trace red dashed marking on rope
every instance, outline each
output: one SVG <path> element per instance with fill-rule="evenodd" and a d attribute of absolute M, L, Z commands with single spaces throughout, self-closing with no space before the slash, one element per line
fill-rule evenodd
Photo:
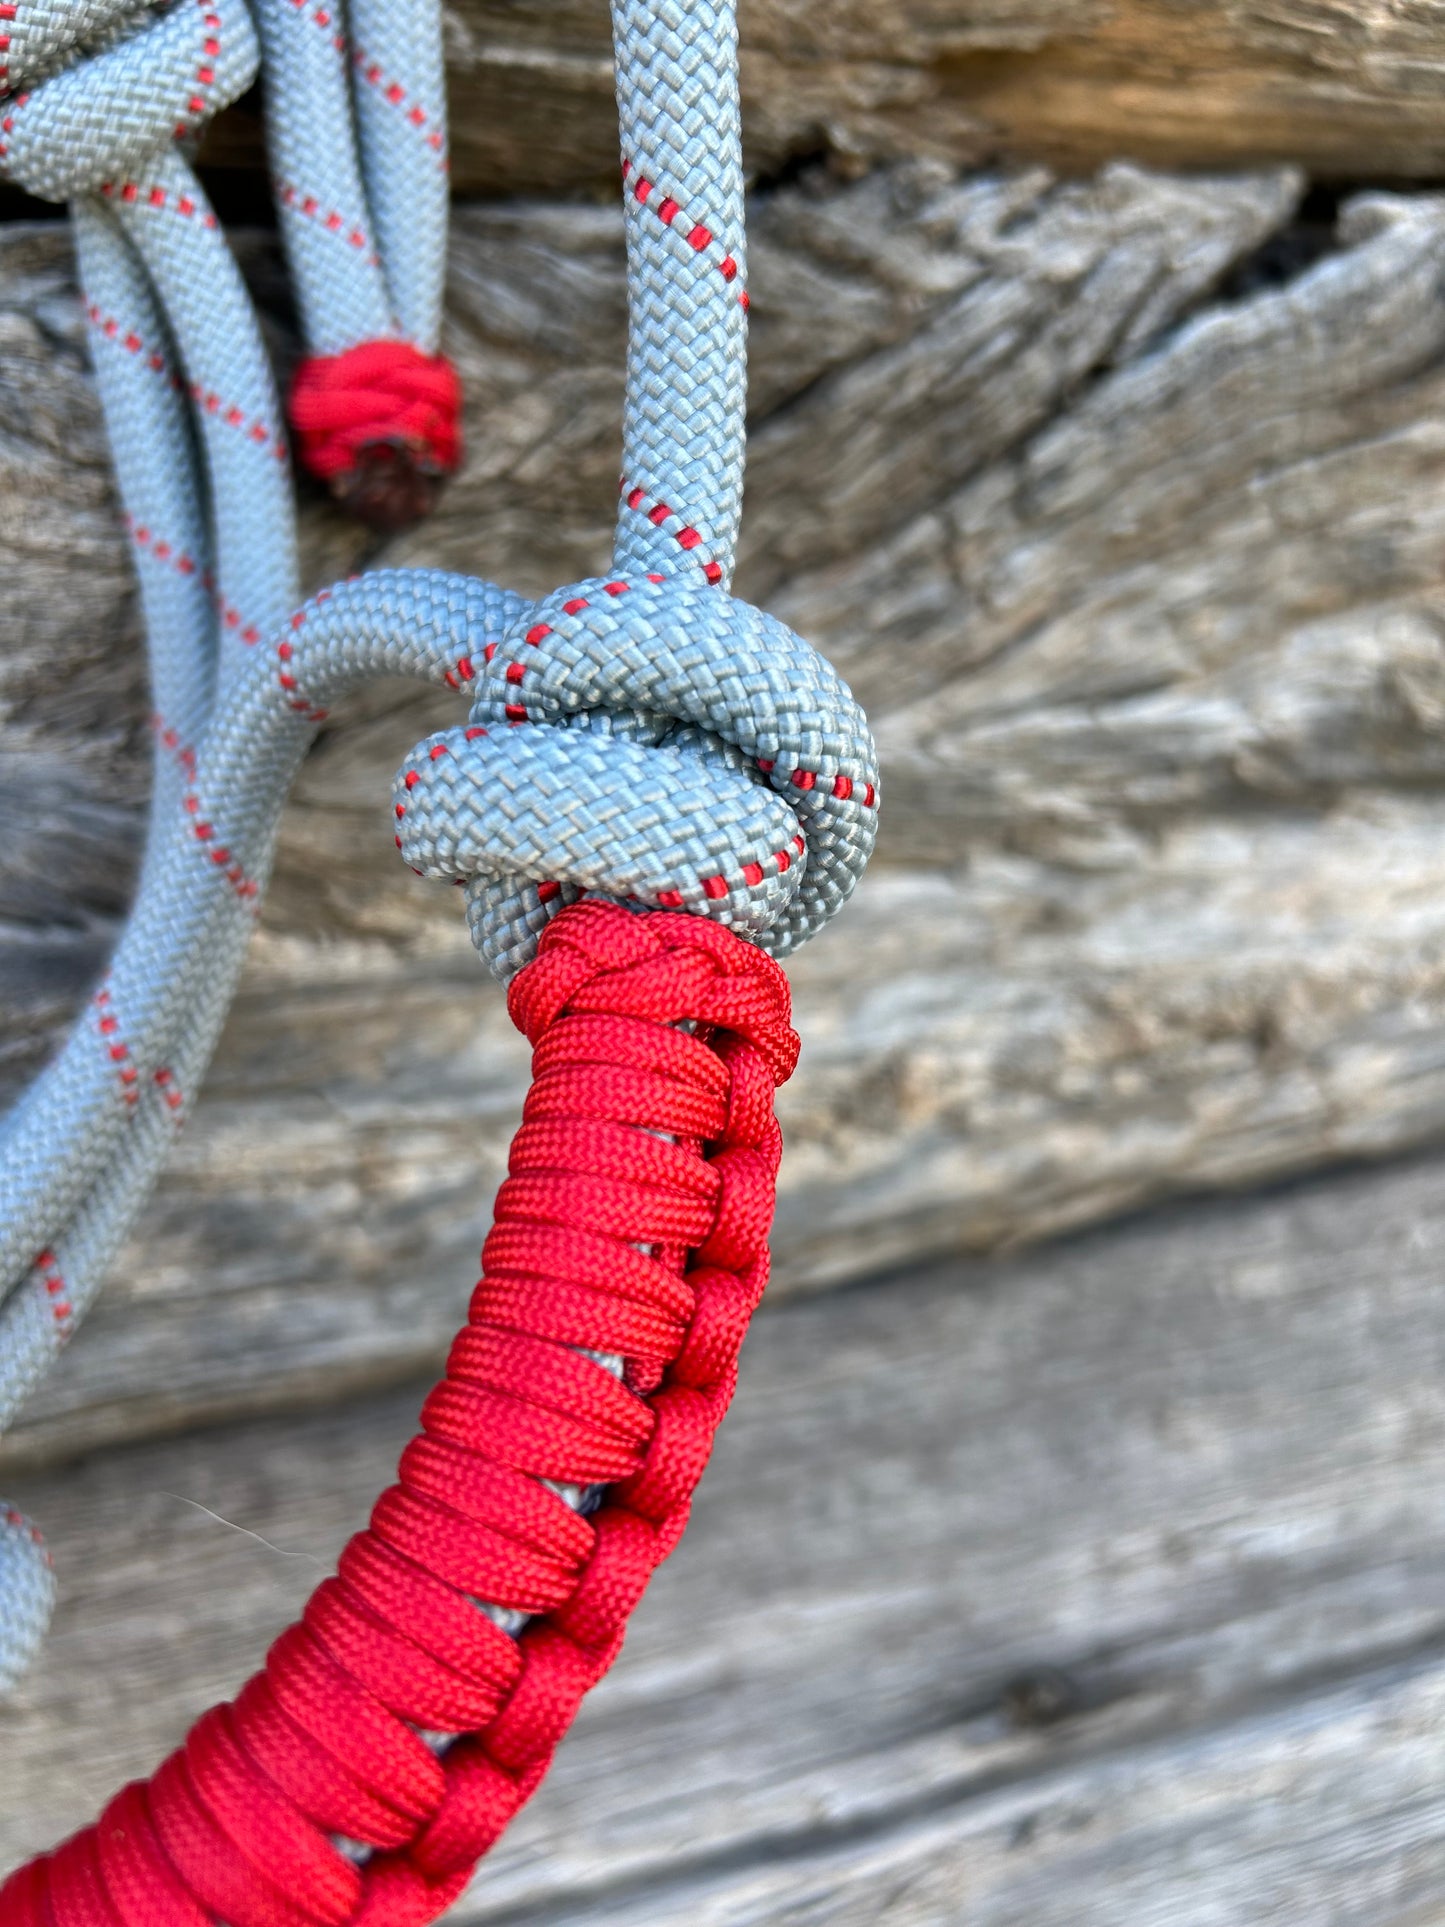
<path fill-rule="evenodd" d="M 239 610 L 217 594 L 216 601 L 224 628 L 233 633 L 248 647 L 255 647 L 261 640 L 261 632 L 255 624 L 246 621 Z"/>
<path fill-rule="evenodd" d="M 405 122 L 422 136 L 426 145 L 438 158 L 438 164 L 444 172 L 449 172 L 444 129 L 432 123 L 434 118 L 420 103 L 413 101 L 408 105 L 408 92 L 398 80 L 388 78 L 381 64 L 359 45 L 354 49 L 353 59 L 357 71 L 370 87 L 377 91 L 391 106 L 405 110 Z"/>
<path fill-rule="evenodd" d="M 174 1113 L 178 1113 L 184 1106 L 184 1097 L 173 1072 L 167 1067 L 162 1066 L 153 1073 L 153 1080 L 168 1108 Z"/>
<path fill-rule="evenodd" d="M 274 181 L 276 193 L 284 206 L 314 221 L 327 232 L 340 238 L 354 250 L 367 252 L 370 264 L 380 266 L 380 258 L 364 230 L 354 223 L 349 223 L 335 208 L 323 212 L 323 205 L 314 194 L 304 193 L 293 184 L 278 178 Z"/>
<path fill-rule="evenodd" d="M 8 101 L 11 110 L 0 122 L 0 132 L 7 136 L 14 132 L 14 112 L 26 106 L 32 96 L 27 92 L 21 92 Z M 8 142 L 0 141 L 0 161 L 8 155 Z"/>
<path fill-rule="evenodd" d="M 301 689 L 291 667 L 295 657 L 294 644 L 288 639 L 284 639 L 277 644 L 276 654 L 279 665 L 277 675 L 278 683 L 285 695 L 289 708 L 310 722 L 319 722 L 327 718 L 328 710 L 312 701 Z M 304 615 L 304 610 L 292 617 L 292 633 L 302 626 Z"/>
<path fill-rule="evenodd" d="M 267 447 L 276 459 L 284 464 L 289 460 L 285 441 L 260 420 L 250 421 L 238 406 L 224 403 L 220 395 L 198 383 L 193 383 L 187 388 L 191 398 L 202 413 L 216 418 L 235 428 L 244 430 L 247 439 L 260 447 Z"/>
<path fill-rule="evenodd" d="M 475 668 L 470 656 L 464 655 L 458 658 L 453 668 L 446 673 L 443 680 L 448 687 L 458 690 L 475 679 Z"/>
<path fill-rule="evenodd" d="M 187 780 L 187 788 L 182 798 L 182 809 L 194 819 L 191 830 L 198 841 L 207 847 L 212 863 L 222 869 L 239 898 L 254 902 L 259 899 L 259 886 L 247 873 L 228 847 L 216 838 L 215 826 L 204 818 L 196 785 L 197 769 L 196 753 L 160 715 L 151 717 L 151 725 L 164 747 L 173 753 Z M 154 1075 L 171 1109 L 178 1110 L 183 1101 L 172 1072 L 165 1067 Z M 109 996 L 105 990 L 97 994 L 97 1003 Z M 174 1090 L 177 1094 L 174 1101 L 169 1093 Z"/>
<path fill-rule="evenodd" d="M 46 1567 L 53 1570 L 53 1559 L 38 1528 L 14 1507 L 6 1505 L 0 1513 L 0 1518 L 6 1526 L 25 1535 L 41 1551 Z M 48 1252 L 40 1255 L 53 1259 L 53 1254 Z M 71 1314 L 67 1305 L 67 1317 Z"/>
<path fill-rule="evenodd" d="M 197 759 L 195 749 L 183 741 L 175 728 L 167 724 L 158 712 L 150 717 L 150 727 L 163 747 L 170 752 L 189 781 L 194 782 L 197 769 Z"/>
<path fill-rule="evenodd" d="M 775 875 L 785 874 L 806 848 L 804 839 L 801 834 L 794 836 L 790 847 L 773 853 L 770 860 Z M 724 875 L 699 877 L 698 882 L 705 898 L 715 901 L 727 898 L 732 887 Z M 751 888 L 761 885 L 768 873 L 766 863 L 751 861 L 740 866 L 743 883 Z M 681 891 L 668 890 L 657 893 L 656 904 L 665 909 L 680 909 L 685 907 L 686 899 Z"/>
<path fill-rule="evenodd" d="M 203 412 L 222 421 L 228 426 L 244 431 L 248 439 L 258 446 L 269 446 L 277 459 L 284 463 L 288 459 L 285 442 L 261 421 L 250 421 L 239 405 L 224 402 L 218 394 L 198 384 L 187 384 L 159 352 L 148 349 L 141 335 L 92 303 L 87 306 L 87 317 L 96 331 L 134 355 L 143 357 L 151 371 L 162 376 L 179 392 L 187 393 Z"/>
<path fill-rule="evenodd" d="M 114 1009 L 109 989 L 103 985 L 96 993 L 93 1001 L 97 1012 L 96 1027 L 109 1062 L 114 1065 L 120 1101 L 132 1109 L 139 1100 L 139 1075 L 121 1031 L 120 1021 Z"/>
<path fill-rule="evenodd" d="M 117 318 L 104 312 L 96 303 L 87 305 L 87 316 L 94 329 L 107 339 L 120 345 L 131 354 L 142 357 L 151 371 L 160 375 L 179 391 L 184 391 L 184 382 L 159 352 L 148 350 L 142 337 L 133 328 L 124 328 Z"/>
<path fill-rule="evenodd" d="M 158 185 L 147 186 L 128 180 L 120 182 L 110 181 L 101 184 L 100 191 L 104 197 L 132 206 L 143 203 L 154 209 L 171 211 L 183 218 L 193 218 L 199 213 L 203 229 L 218 230 L 219 223 L 213 211 L 202 207 L 188 195 L 172 195 Z"/>
<path fill-rule="evenodd" d="M 53 1250 L 48 1247 L 37 1255 L 35 1266 L 46 1294 L 52 1317 L 63 1335 L 68 1336 L 74 1321 L 74 1313 L 70 1295 Z M 19 1515 L 7 1513 L 7 1521 L 12 1524 L 23 1523 Z M 38 1533 L 35 1542 L 40 1543 Z"/>
<path fill-rule="evenodd" d="M 622 167 L 623 180 L 639 204 L 650 205 L 663 224 L 680 234 L 695 253 L 706 254 L 725 282 L 732 285 L 738 277 L 739 269 L 735 257 L 721 248 L 712 229 L 688 215 L 671 193 L 654 200 L 655 183 L 638 173 L 631 160 L 624 160 Z M 745 289 L 738 292 L 739 304 L 746 313 L 750 306 L 749 296 Z"/>
<path fill-rule="evenodd" d="M 310 11 L 310 18 L 313 24 L 328 35 L 335 51 L 344 57 L 346 52 L 346 36 L 338 29 L 335 15 L 327 8 L 323 6 Z M 308 13 L 308 0 L 292 0 L 293 7 L 298 14 Z"/>
<path fill-rule="evenodd" d="M 155 535 L 146 525 L 136 523 L 133 516 L 126 512 L 123 516 L 123 523 L 136 546 L 159 562 L 167 564 L 184 577 L 190 578 L 199 575 L 204 586 L 208 589 L 212 586 L 209 575 L 186 549 L 178 549 L 166 538 Z"/>
<path fill-rule="evenodd" d="M 545 880 L 538 883 L 536 888 L 539 901 L 545 903 L 553 901 L 560 895 L 562 887 L 561 883 L 555 880 Z"/>
<path fill-rule="evenodd" d="M 829 793 L 836 799 L 845 801 L 854 798 L 859 786 L 847 775 L 837 774 L 829 786 Z M 821 773 L 800 768 L 793 771 L 789 779 L 791 785 L 805 792 L 813 790 L 820 781 L 828 781 Z M 864 783 L 858 799 L 863 807 L 871 809 L 876 806 L 876 789 L 872 783 Z M 754 764 L 763 774 L 771 774 L 776 767 L 774 759 L 757 758 Z"/>
<path fill-rule="evenodd" d="M 158 536 L 145 525 L 137 523 L 128 512 L 123 515 L 123 522 L 138 548 L 163 563 L 167 563 L 184 576 L 199 576 L 201 583 L 210 594 L 224 626 L 249 647 L 258 644 L 262 638 L 258 627 L 244 618 L 240 611 L 226 601 L 218 591 L 210 571 L 200 569 L 195 559 L 183 550 L 178 550 L 167 539 Z"/>
<path fill-rule="evenodd" d="M 202 44 L 202 58 L 194 73 L 194 82 L 199 89 L 208 90 L 214 85 L 216 76 L 214 63 L 221 54 L 220 30 L 222 24 L 219 15 L 210 9 L 208 0 L 199 0 L 202 10 L 205 37 Z M 175 138 L 182 139 L 195 131 L 197 121 L 211 110 L 204 92 L 197 92 L 188 99 L 186 109 L 192 120 L 178 122 L 173 131 Z M 152 189 L 153 205 L 164 206 L 164 195 L 159 201 L 153 198 L 160 190 Z"/>
<path fill-rule="evenodd" d="M 218 839 L 216 826 L 205 818 L 199 794 L 192 788 L 182 797 L 182 808 L 194 819 L 191 826 L 196 841 L 204 847 L 211 860 L 225 876 L 239 898 L 254 903 L 259 899 L 259 884 L 250 877 L 228 847 Z"/>
<path fill-rule="evenodd" d="M 684 551 L 700 566 L 707 581 L 715 587 L 721 583 L 724 573 L 722 565 L 713 557 L 701 552 L 703 541 L 701 533 L 684 519 L 672 506 L 651 496 L 642 487 L 630 486 L 625 476 L 619 484 L 619 493 L 629 510 L 643 515 L 652 526 L 661 530 L 666 528 Z M 648 580 L 662 580 L 659 576 Z"/>

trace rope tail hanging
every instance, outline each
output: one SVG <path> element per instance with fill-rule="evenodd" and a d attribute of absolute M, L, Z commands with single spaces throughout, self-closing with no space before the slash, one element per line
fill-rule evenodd
<path fill-rule="evenodd" d="M 172 1087 L 192 1091 L 225 1005 L 211 974 L 233 972 L 267 870 L 285 788 L 329 703 L 373 674 L 414 675 L 470 693 L 470 720 L 419 745 L 399 771 L 393 801 L 397 846 L 421 873 L 465 883 L 471 932 L 533 1048 L 533 1077 L 466 1323 L 371 1521 L 238 1697 L 206 1714 L 150 1781 L 125 1788 L 97 1822 L 0 1888 L 0 1927 L 407 1927 L 438 1917 L 539 1780 L 583 1695 L 615 1659 L 632 1606 L 678 1537 L 735 1379 L 738 1348 L 763 1288 L 780 1144 L 771 1097 L 796 1060 L 781 958 L 834 914 L 863 871 L 876 829 L 877 773 L 864 717 L 834 672 L 782 624 L 729 596 L 740 504 L 747 304 L 733 6 L 672 0 L 615 0 L 631 319 L 615 572 L 531 602 L 462 576 L 386 571 L 337 587 L 289 616 L 261 597 L 236 544 L 205 398 L 196 414 L 217 507 L 214 535 L 198 523 L 199 489 L 157 506 L 138 551 L 152 569 L 162 507 L 175 509 L 197 560 L 211 539 L 224 594 L 246 590 L 265 640 L 238 640 L 193 589 L 147 592 L 147 618 L 168 617 L 194 682 L 177 689 L 179 766 L 161 780 L 138 904 L 103 993 L 127 1056 L 104 1053 L 112 1107 L 99 1122 L 91 1031 L 82 1026 L 3 1144 L 28 1201 L 0 1229 L 26 1268 L 4 1307 L 6 1352 L 32 1380 L 52 1350 L 43 1266 L 87 1290 L 163 1149 Z M 189 375 L 205 324 L 172 307 L 170 284 L 132 226 L 152 175 L 185 165 L 167 141 L 129 204 L 86 174 L 71 186 L 135 284 L 123 328 L 170 326 Z M 385 101 L 382 3 L 353 8 L 361 131 Z M 381 294 L 357 247 L 358 307 L 320 351 L 347 359 L 349 331 L 379 327 Z M 434 350 L 386 269 L 384 303 L 398 340 L 428 359 Z M 369 166 L 342 155 L 329 205 L 375 191 Z M 149 397 L 146 431 L 188 448 L 186 419 Z M 46 83 L 85 79 L 135 42 L 124 38 Z M 269 54 L 293 0 L 257 6 Z M 56 1176 L 60 1144 L 81 1157 L 78 1175 Z"/>
<path fill-rule="evenodd" d="M 183 149 L 207 117 L 251 83 L 260 57 L 251 14 L 236 0 L 183 0 L 159 18 L 137 0 L 30 0 L 7 20 L 0 169 L 36 193 L 69 199 L 92 348 L 140 583 L 148 641 L 155 739 L 150 826 L 134 910 L 107 976 L 56 1060 L 0 1126 L 0 1431 L 4 1431 L 79 1324 L 149 1190 L 199 1083 L 230 1002 L 269 867 L 275 814 L 308 731 L 298 722 L 265 752 L 273 760 L 248 814 L 227 791 L 226 759 L 245 746 L 247 690 L 278 666 L 263 638 L 279 633 L 298 599 L 295 521 L 281 408 L 249 299 Z M 356 107 L 375 96 L 388 112 L 373 126 L 350 108 L 353 44 L 325 12 L 279 4 L 317 70 L 274 63 L 267 77 L 272 117 L 326 128 L 326 144 L 299 157 L 286 183 L 301 206 L 327 204 L 323 220 L 288 219 L 287 237 L 316 368 L 330 351 L 405 327 L 420 347 L 383 339 L 456 381 L 437 358 L 446 221 L 445 132 L 434 111 L 415 122 L 421 92 L 440 71 L 439 21 L 432 0 L 382 6 L 382 46 L 407 82 L 356 82 Z M 31 1523 L 0 1506 L 0 1692 L 21 1674 L 49 1616 L 54 1590 L 44 1546 Z M 456 454 L 455 393 L 452 410 L 418 424 L 365 403 L 372 442 L 355 442 L 367 474 L 430 470 L 430 429 Z M 369 202 L 385 210 L 373 225 L 405 237 L 390 270 L 406 300 L 368 303 L 359 282 L 382 283 L 374 248 L 357 249 L 350 236 L 373 226 Z M 358 143 L 375 181 L 366 201 L 355 191 L 353 229 L 331 223 L 333 175 L 358 178 Z M 418 269 L 416 237 L 425 237 L 426 271 Z"/>

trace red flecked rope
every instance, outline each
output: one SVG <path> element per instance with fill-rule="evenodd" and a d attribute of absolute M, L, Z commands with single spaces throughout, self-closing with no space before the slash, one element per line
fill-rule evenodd
<path fill-rule="evenodd" d="M 650 1574 L 676 1543 L 734 1385 L 739 1346 L 764 1287 L 780 1139 L 771 1097 L 797 1060 L 786 978 L 759 950 L 702 919 L 587 902 L 560 913 L 509 993 L 512 1016 L 534 1046 L 534 1075 L 466 1324 L 373 1518 L 234 1702 L 211 1709 L 150 1781 L 126 1787 L 95 1824 L 0 1887 L 2 1927 L 393 1927 L 417 1927 L 441 1914 L 543 1775 L 584 1694 L 610 1666 Z M 539 1480 L 609 1488 L 597 1511 L 580 1517 Z M 514 1640 L 474 1605 L 479 1598 L 535 1615 Z M 415 1729 L 461 1736 L 438 1758 Z M 578 1347 L 626 1359 L 621 1382 Z M 373 1850 L 363 1866 L 337 1850 L 333 1835 Z"/>

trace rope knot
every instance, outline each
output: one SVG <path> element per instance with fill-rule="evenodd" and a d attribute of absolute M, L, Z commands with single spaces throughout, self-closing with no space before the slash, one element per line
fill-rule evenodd
<path fill-rule="evenodd" d="M 586 895 L 602 895 L 634 907 L 692 912 L 745 935 L 774 956 L 786 955 L 838 911 L 863 872 L 876 835 L 878 784 L 874 747 L 862 711 L 832 667 L 779 620 L 702 583 L 652 576 L 584 582 L 545 599 L 494 639 L 473 639 L 477 678 L 470 724 L 426 739 L 403 764 L 394 791 L 398 847 L 419 874 L 465 883 L 474 940 L 496 975 L 506 980 L 535 955 L 539 934 L 560 909 Z"/>
<path fill-rule="evenodd" d="M 11 92 L 0 142 L 0 171 L 36 196 L 57 202 L 100 189 L 132 200 L 165 191 L 137 178 L 150 158 L 174 140 L 191 134 L 251 85 L 259 64 L 259 46 L 244 0 L 184 0 L 159 18 L 141 0 L 101 0 L 83 7 L 43 9 L 31 20 L 21 8 L 9 29 L 8 77 L 10 89 L 22 88 L 28 75 L 61 66 L 29 91 Z M 121 36 L 92 57 L 75 57 L 85 40 L 109 33 Z"/>
<path fill-rule="evenodd" d="M 328 485 L 354 514 L 378 529 L 392 531 L 409 526 L 431 511 L 443 480 L 457 469 L 461 456 L 462 385 L 453 364 L 443 355 L 429 356 L 400 339 L 367 341 L 337 355 L 309 357 L 300 362 L 293 381 L 289 410 L 301 465 Z"/>

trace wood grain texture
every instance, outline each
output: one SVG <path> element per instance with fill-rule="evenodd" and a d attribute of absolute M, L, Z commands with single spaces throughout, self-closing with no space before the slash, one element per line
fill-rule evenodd
<path fill-rule="evenodd" d="M 789 1144 L 777 1235 L 779 1289 L 810 1287 L 937 1251 L 1008 1246 L 1185 1190 L 1253 1184 L 1343 1157 L 1383 1155 L 1428 1143 L 1445 1125 L 1445 756 L 1445 431 L 1445 204 L 1432 194 L 1356 196 L 1333 228 L 1298 218 L 1294 175 L 1187 178 L 1116 166 L 1081 184 L 1029 172 L 966 179 L 921 161 L 842 187 L 822 174 L 758 198 L 753 217 L 757 353 L 743 593 L 776 608 L 838 661 L 870 708 L 885 756 L 881 860 L 839 926 L 794 967 L 805 1069 L 782 1102 Z M 436 1359 L 466 1294 L 525 1075 L 522 1053 L 466 945 L 454 899 L 395 866 L 383 817 L 394 765 L 451 704 L 381 688 L 328 725 L 287 816 L 277 884 L 209 1090 L 108 1297 L 3 1454 L 30 1459 L 153 1428 L 397 1379 Z M 0 857 L 0 1052 L 14 1079 L 37 1062 L 105 952 L 134 852 L 143 731 L 130 588 L 54 231 L 9 229 L 0 389 L 19 495 L 26 460 L 52 463 L 54 514 L 20 528 L 3 635 L 2 776 L 27 813 Z M 425 531 L 370 552 L 316 500 L 304 515 L 310 580 L 376 559 L 471 568 L 540 591 L 603 565 L 615 491 L 624 310 L 619 219 L 606 208 L 538 203 L 458 213 L 449 325 L 471 406 L 468 466 Z M 246 260 L 277 315 L 275 262 L 257 241 Z"/>
<path fill-rule="evenodd" d="M 453 1917 L 487 1927 L 799 1923 L 1182 1927 L 1265 1920 L 1285 1927 L 1419 1927 L 1445 1910 L 1445 1790 L 1438 1737 L 1445 1714 L 1445 1323 L 1440 1319 L 1445 1173 L 1438 1160 L 1317 1181 L 1245 1203 L 1199 1205 L 1017 1257 L 964 1263 L 765 1312 L 748 1344 L 740 1391 L 680 1550 L 654 1583 L 618 1667 L 586 1707 L 548 1782 Z M 80 1823 L 124 1775 L 146 1770 L 203 1705 L 238 1684 L 363 1515 L 412 1424 L 419 1393 L 413 1388 L 308 1417 L 255 1422 L 114 1452 L 13 1488 L 51 1529 L 65 1589 L 55 1639 L 18 1701 L 0 1712 L 0 1867 Z"/>
<path fill-rule="evenodd" d="M 755 173 L 771 177 L 802 155 L 826 154 L 841 173 L 921 152 L 972 166 L 1010 156 L 1083 171 L 1120 156 L 1155 165 L 1208 169 L 1296 162 L 1323 179 L 1433 181 L 1445 173 L 1445 9 L 1435 0 L 1047 0 L 745 0 L 740 8 L 746 159 Z M 612 189 L 616 174 L 617 133 L 607 8 L 597 0 L 555 0 L 543 9 L 508 0 L 454 0 L 445 10 L 454 180 L 465 195 Z M 212 155 L 234 165 L 260 162 L 260 121 L 253 112 L 224 116 L 209 142 Z"/>

